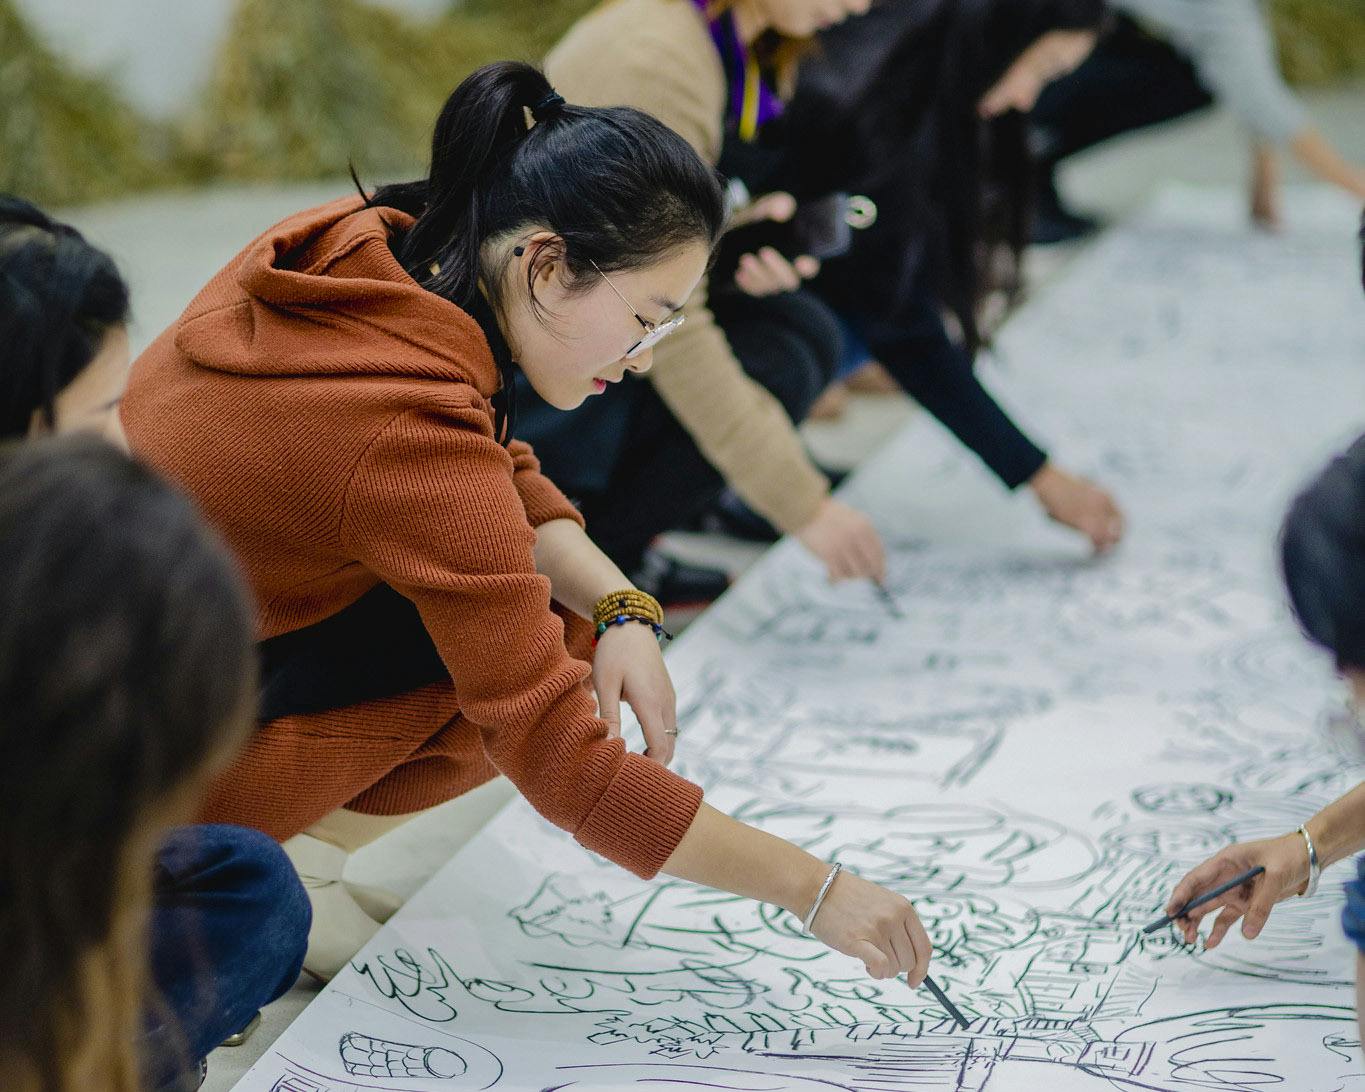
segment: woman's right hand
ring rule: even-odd
[[[1242,935],[1252,941],[1260,934],[1275,904],[1302,891],[1309,880],[1309,865],[1306,845],[1301,835],[1296,832],[1281,837],[1231,845],[1189,872],[1176,887],[1165,909],[1165,914],[1172,914],[1190,900],[1258,866],[1265,868],[1264,873],[1194,910],[1175,922],[1189,945],[1197,940],[1199,923],[1208,914],[1221,909],[1205,943],[1206,950],[1215,948],[1234,924],[1243,917]]]
[[[732,818],[703,801],[691,825],[660,871],[669,876],[782,907],[800,922],[806,918],[830,869],[830,864],[788,841]],[[871,977],[885,979],[904,973],[911,987],[922,983],[933,952],[927,934],[910,901],[844,870],[834,878],[811,924],[813,936],[833,949],[862,961]]]
[[[885,549],[878,533],[868,517],[833,497],[827,497],[813,519],[797,533],[797,538],[825,564],[831,582],[861,578],[884,582],[886,575],[886,560]]]
[[[929,937],[913,906],[907,899],[846,871],[841,871],[831,886],[810,928],[815,937],[833,949],[862,961],[870,978],[887,979],[904,974],[910,987],[918,987],[928,972],[933,950]]]

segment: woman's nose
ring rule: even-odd
[[[646,374],[653,366],[653,347],[645,350],[637,356],[626,361],[626,370],[639,374]]]

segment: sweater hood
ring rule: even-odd
[[[414,218],[391,208],[369,208],[356,196],[293,215],[258,237],[204,288],[183,314],[175,334],[176,349],[200,366],[224,372],[265,376],[363,375],[468,382],[485,397],[492,397],[500,382],[488,341],[478,323],[464,310],[418,285],[397,260],[389,246],[390,233],[410,227]]]

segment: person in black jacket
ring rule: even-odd
[[[1051,517],[1086,534],[1099,551],[1115,546],[1123,534],[1123,514],[1106,490],[1057,466],[1010,418],[975,376],[972,362],[984,340],[977,315],[990,291],[1018,289],[1020,256],[1028,231],[1030,169],[1024,117],[1044,86],[1079,63],[1091,47],[1104,12],[1099,0],[901,0],[824,33],[805,64],[790,108],[759,149],[728,147],[721,168],[743,178],[751,191],[787,190],[801,203],[837,191],[866,194],[878,207],[875,225],[856,233],[849,253],[827,261],[810,286],[843,318],[855,358],[878,360],[910,394],[981,458],[1008,489],[1028,485]]]

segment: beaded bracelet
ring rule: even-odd
[[[594,608],[593,621],[597,624],[623,614],[646,618],[653,622],[662,624],[663,612],[657,603],[649,600],[623,597],[616,597],[610,600],[600,603]]]
[[[612,626],[621,625],[631,622],[636,622],[649,626],[658,640],[662,643],[673,640],[673,636],[665,630],[662,625],[647,618],[634,615],[622,614],[598,623],[595,629],[595,635],[591,644],[596,647],[602,637]]]
[[[657,599],[647,593],[631,588],[613,592],[598,600],[594,607],[593,622],[597,625],[621,615],[630,615],[647,619],[652,623],[659,624],[663,623],[663,610]]]

